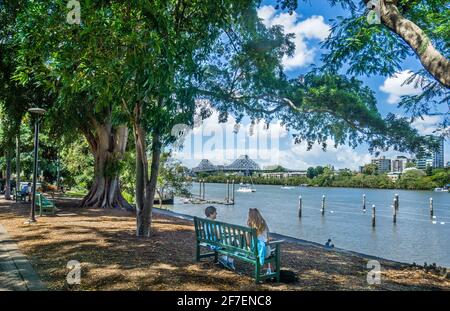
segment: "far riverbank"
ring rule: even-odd
[[[208,183],[223,183],[235,181],[236,184],[242,183],[263,185],[298,186],[303,185],[315,187],[355,188],[382,189],[422,190],[432,190],[436,188],[442,188],[450,184],[450,168],[443,169],[435,169],[429,177],[426,173],[418,170],[408,172],[397,180],[393,180],[386,174],[377,174],[371,175],[356,173],[350,171],[326,172],[313,178],[309,178],[305,176],[296,176],[277,178],[279,177],[255,176],[226,175],[220,174],[208,175],[204,174],[194,178],[194,181],[203,180]]]

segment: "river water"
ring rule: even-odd
[[[421,264],[427,262],[450,267],[450,193],[426,191],[340,188],[296,187],[292,189],[283,189],[279,186],[267,185],[255,185],[256,193],[235,193],[235,205],[214,204],[218,211],[218,220],[236,224],[245,225],[249,208],[258,208],[267,222],[272,232],[324,244],[329,237],[336,247],[407,263],[415,262]],[[174,211],[194,216],[204,216],[204,209],[208,204],[185,204],[182,199],[176,198],[174,205],[168,208]],[[206,184],[206,199],[215,200],[224,200],[227,192],[225,184],[212,184]],[[391,206],[395,194],[399,195],[400,206],[397,215],[397,224],[393,223],[392,210]],[[298,198],[301,194],[303,203],[302,218],[298,218]],[[326,204],[324,217],[320,212],[322,195],[326,195]],[[372,204],[376,205],[376,226],[372,228]],[[430,217],[429,198],[433,198],[435,218]],[[362,208],[362,194],[366,194],[366,213]],[[198,184],[193,184],[192,194],[198,195],[199,188]]]

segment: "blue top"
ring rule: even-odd
[[[28,194],[28,191],[29,187],[30,186],[26,185],[21,189],[20,193],[24,195],[27,194]]]
[[[266,242],[264,240],[258,239],[258,253],[261,266],[262,265],[264,265],[266,254]]]
[[[267,249],[268,233],[266,229],[262,234],[258,235],[257,240],[257,250],[259,258],[260,264],[263,265],[264,265],[266,256],[267,254]],[[254,243],[252,238],[251,244],[252,250],[254,247]]]

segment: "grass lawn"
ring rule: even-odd
[[[66,198],[57,202],[58,212],[56,216],[45,216],[38,218],[38,223],[31,225],[24,224],[29,212],[29,205],[9,202],[0,199],[0,222],[8,231],[11,237],[16,240],[21,250],[28,258],[49,289],[54,290],[268,290],[450,290],[450,280],[415,267],[406,266],[390,261],[381,261],[382,268],[381,285],[368,285],[366,280],[368,270],[366,266],[369,259],[355,255],[326,250],[320,247],[286,242],[282,247],[282,268],[294,271],[299,275],[299,282],[288,284],[267,283],[255,285],[252,276],[252,267],[242,262],[236,262],[239,274],[219,267],[207,259],[200,263],[195,262],[194,228],[192,222],[155,214],[153,222],[153,236],[149,239],[140,239],[135,237],[135,215],[125,211],[103,209],[82,209],[76,208],[78,200]],[[69,271],[66,267],[68,260],[78,260],[82,265],[81,285],[67,285],[66,276]]]
[[[87,192],[86,190],[74,189],[72,189],[67,191],[64,194],[65,196],[75,198],[81,198],[88,193]]]

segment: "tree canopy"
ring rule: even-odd
[[[134,0],[126,3],[122,1],[83,1],[80,23],[67,23],[67,1],[60,0],[19,1],[17,6],[0,4],[2,10],[14,8],[14,17],[7,20],[8,29],[15,30],[2,38],[0,46],[10,48],[6,52],[11,64],[10,73],[3,83],[29,89],[38,88],[48,96],[48,121],[54,132],[76,139],[78,134],[84,134],[94,156],[95,179],[83,205],[101,207],[128,206],[120,193],[119,168],[127,150],[129,129],[133,130],[132,145],[135,151],[137,236],[150,236],[151,212],[156,188],[161,152],[175,140],[171,129],[177,124],[193,125],[199,100],[208,100],[211,108],[220,111],[219,122],[225,122],[231,113],[239,123],[246,114],[253,122],[279,119],[292,133],[297,142],[306,141],[309,147],[318,142],[325,149],[329,143],[356,145],[366,141],[374,152],[390,148],[402,151],[419,149],[427,140],[411,127],[408,119],[390,114],[383,118],[377,109],[374,93],[358,79],[331,71],[314,71],[295,79],[289,79],[284,72],[281,59],[293,53],[292,35],[285,35],[280,26],[266,27],[256,14],[260,1],[253,0],[233,1]],[[280,9],[291,12],[296,8],[297,0],[278,0]],[[201,118],[207,117],[210,113],[207,108],[200,110]],[[331,61],[338,65],[339,57]],[[6,106],[12,105],[7,98]]]

